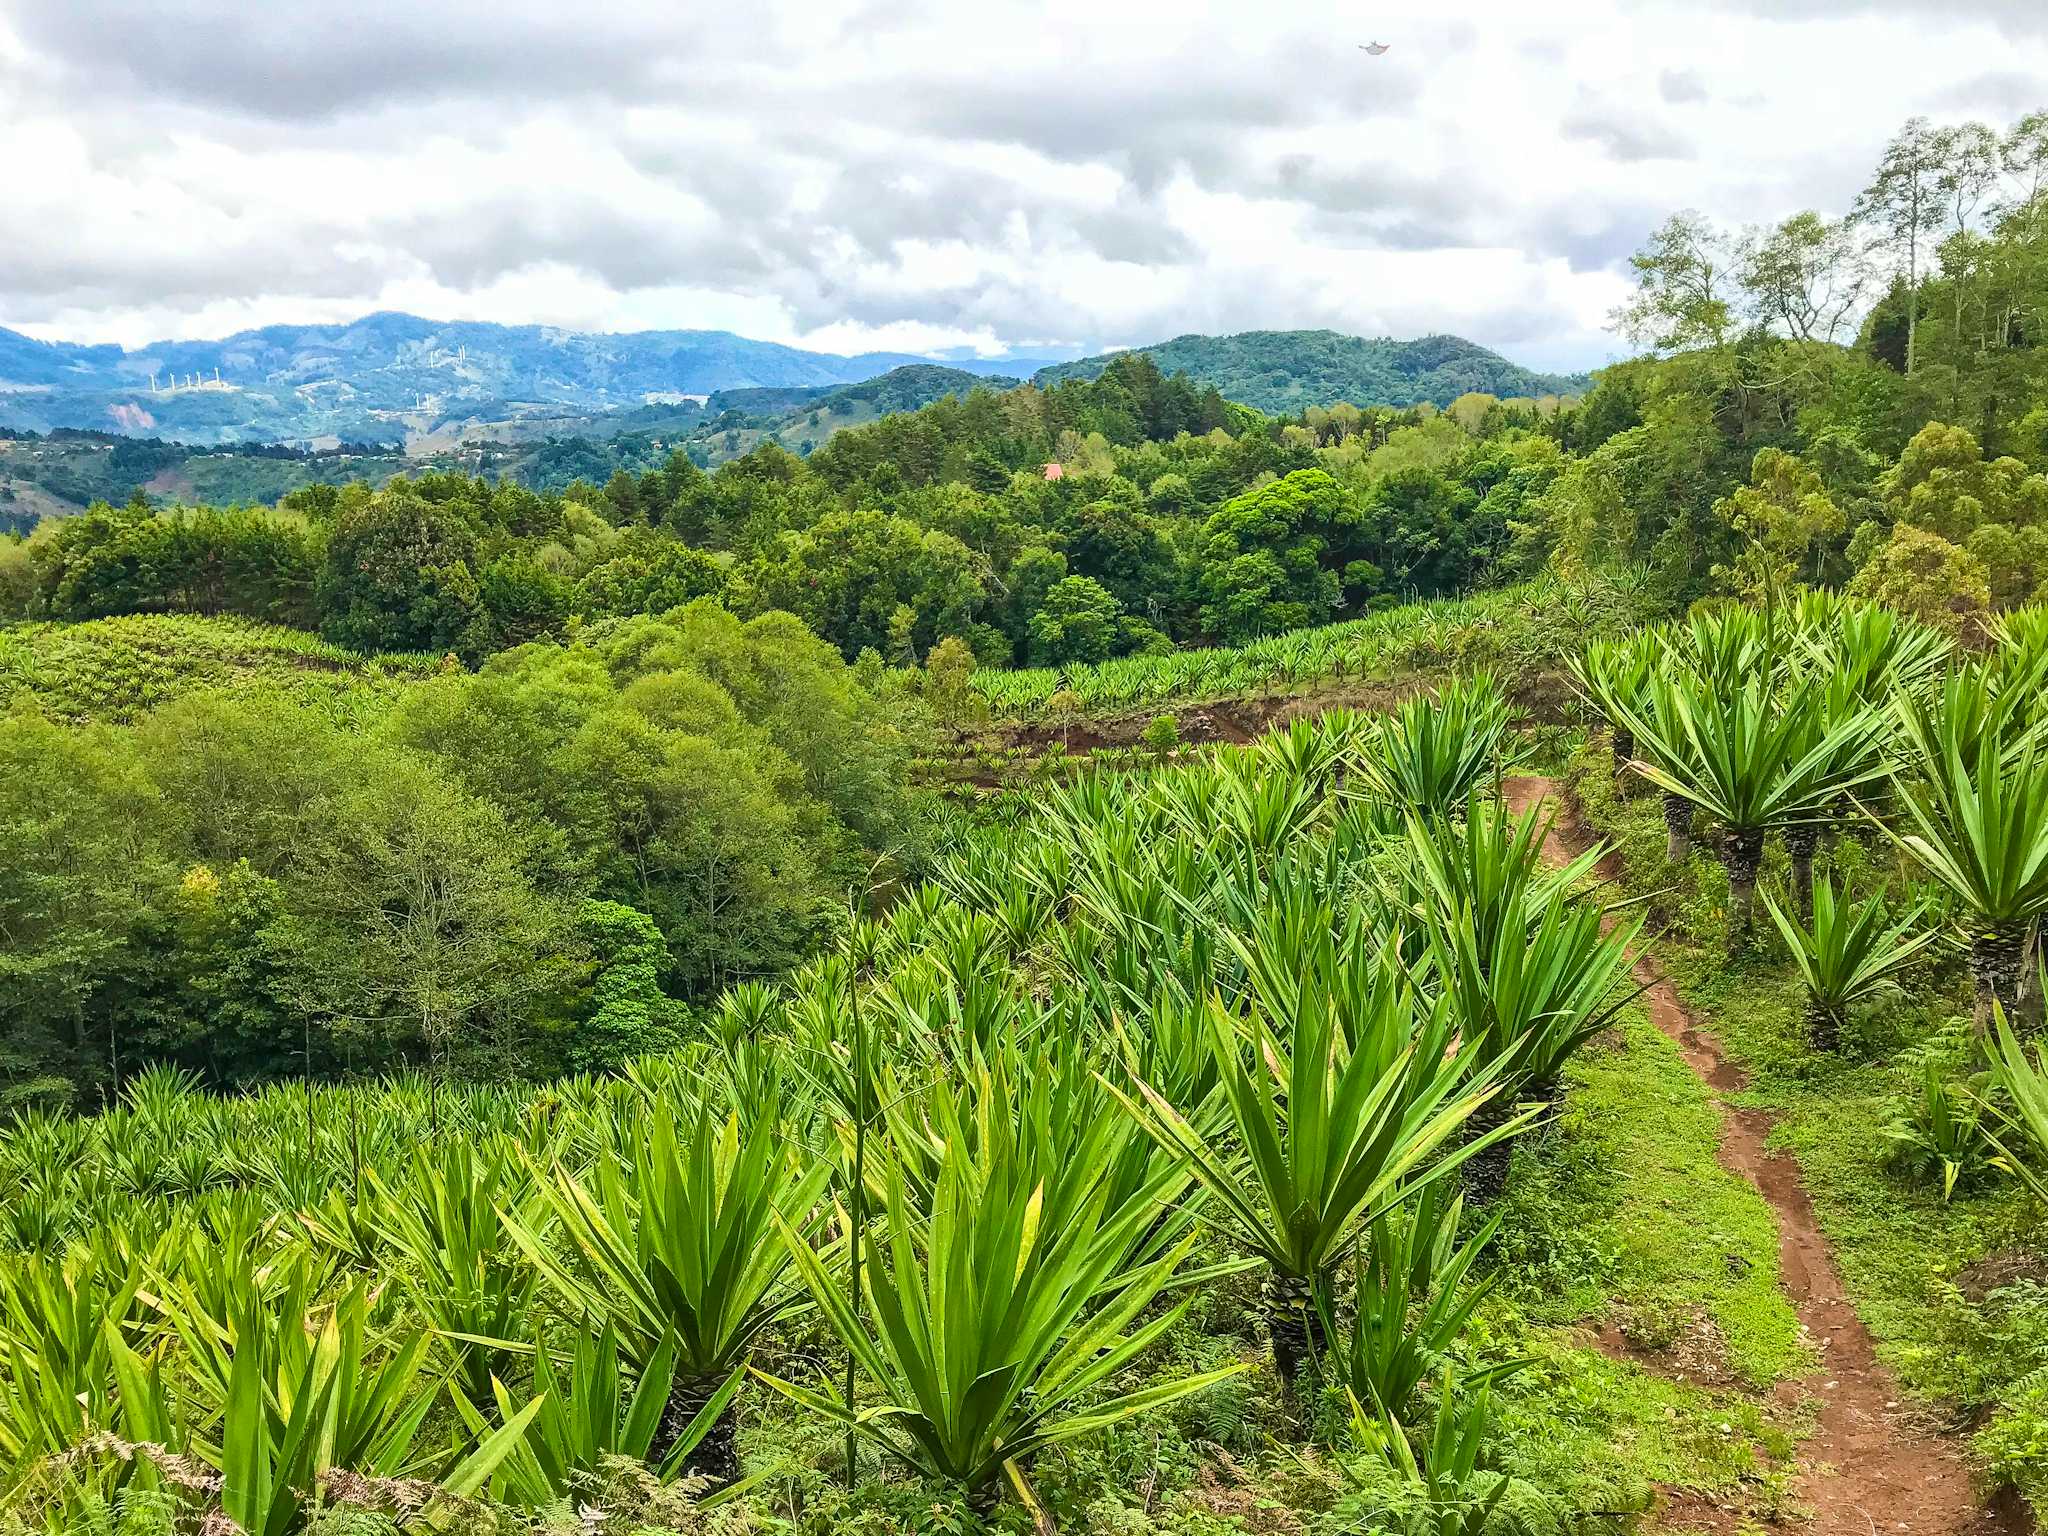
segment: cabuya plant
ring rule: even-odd
[[[1894,919],[1879,895],[1858,903],[1848,900],[1830,881],[1822,880],[1813,888],[1811,922],[1801,924],[1765,892],[1765,908],[1786,943],[1808,992],[1807,1021],[1809,1042],[1816,1051],[1834,1052],[1840,1048],[1842,1028],[1851,1009],[1883,988],[1936,938],[1935,930],[1912,933],[1925,914],[1925,903],[1916,903]]]
[[[1132,1183],[1120,1154],[1137,1129],[1121,1115],[1032,1114],[1016,1073],[977,1077],[960,1096],[938,1084],[932,1122],[952,1128],[935,1149],[936,1167],[913,1171],[881,1146],[882,1226],[855,1296],[832,1251],[819,1252],[791,1221],[781,1222],[782,1240],[825,1318],[880,1394],[876,1402],[850,1398],[826,1379],[807,1386],[757,1370],[761,1379],[793,1401],[833,1418],[925,1476],[955,1482],[979,1500],[993,1497],[1002,1483],[1033,1506],[1026,1469],[1036,1452],[1225,1379],[1243,1366],[1170,1380],[1102,1399],[1096,1389],[1143,1356],[1179,1321],[1187,1302],[1154,1311],[1153,1302],[1194,1277],[1182,1273],[1194,1234],[1160,1244],[1156,1225],[1186,1184],[1186,1172],[1162,1157],[1149,1176]]]
[[[1642,754],[1637,771],[1667,793],[1704,811],[1722,830],[1721,856],[1731,885],[1727,943],[1732,954],[1747,948],[1765,838],[1770,832],[1817,820],[1841,796],[1884,771],[1876,749],[1884,725],[1881,715],[1867,710],[1830,720],[1814,685],[1804,683],[1779,694],[1760,678],[1726,686],[1672,667],[1653,680],[1648,709],[1626,711]]]
[[[1904,762],[1894,770],[1893,781],[1905,831],[1893,834],[1911,856],[1956,898],[1965,918],[1979,1032],[1988,1032],[1995,1011],[2017,1009],[2024,950],[2048,904],[2048,759],[2039,728],[2021,712],[2019,695],[2001,692],[1984,669],[1968,669],[1952,676],[1936,700],[1903,693],[1894,700],[1894,714],[1905,742]]]
[[[1449,1004],[1419,1000],[1400,958],[1398,936],[1373,945],[1357,913],[1343,922],[1300,882],[1276,882],[1275,907],[1251,936],[1230,935],[1252,981],[1242,1014],[1212,998],[1207,1021],[1228,1134],[1205,1132],[1151,1085],[1138,1081],[1129,1106],[1159,1143],[1186,1159],[1213,1202],[1214,1219],[1269,1267],[1265,1304],[1275,1366],[1291,1389],[1319,1346],[1314,1296],[1361,1232],[1387,1210],[1528,1124],[1532,1114],[1515,1115],[1480,1138],[1453,1145],[1463,1124],[1502,1088],[1497,1067],[1477,1068],[1478,1042],[1453,1043],[1456,1032]]]
[[[586,1180],[562,1169],[542,1188],[569,1247],[566,1260],[544,1231],[508,1212],[507,1229],[563,1305],[588,1328],[612,1327],[627,1362],[643,1377],[673,1349],[673,1375],[652,1453],[660,1459],[726,1384],[759,1333],[802,1299],[788,1278],[789,1257],[780,1230],[809,1230],[831,1169],[826,1162],[803,1162],[785,1139],[772,1105],[756,1105],[752,1117],[660,1104],[642,1111],[630,1141],[630,1160],[600,1158]],[[689,1460],[690,1468],[723,1483],[740,1474],[730,1411],[713,1422]]]

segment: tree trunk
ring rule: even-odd
[[[1614,726],[1611,735],[1611,748],[1613,771],[1619,793],[1627,797],[1633,786],[1629,766],[1635,756],[1636,742],[1633,733],[1619,726]]]
[[[1262,1290],[1275,1367],[1288,1394],[1298,1408],[1306,1408],[1306,1388],[1311,1386],[1316,1363],[1327,1346],[1314,1302],[1314,1288],[1309,1278],[1273,1271],[1265,1281]]]
[[[1816,998],[1808,997],[1805,1013],[1810,1048],[1815,1052],[1833,1054],[1840,1050],[1842,1019],[1836,1011]]]
[[[723,1378],[716,1376],[678,1378],[671,1391],[650,1449],[650,1462],[658,1464],[666,1457],[686,1429],[723,1384]],[[721,1487],[738,1480],[742,1470],[737,1451],[736,1417],[730,1404],[695,1447],[683,1457],[682,1470],[703,1477]]]
[[[1693,806],[1685,797],[1666,791],[1663,798],[1663,810],[1667,833],[1667,860],[1674,865],[1682,865],[1689,859],[1692,845],[1691,826]]]
[[[1730,894],[1727,949],[1731,957],[1739,955],[1748,948],[1751,936],[1757,878],[1762,860],[1764,835],[1761,829],[1732,829],[1727,833],[1724,858],[1729,880]]]
[[[1820,826],[1816,823],[1801,823],[1786,827],[1784,834],[1784,842],[1790,862],[1793,903],[1795,914],[1803,925],[1811,925],[1813,914],[1813,863],[1820,836]]]
[[[1919,226],[1919,197],[1917,175],[1910,210],[1908,293],[1908,330],[1905,373],[1908,378],[1912,377],[1917,363],[1917,330],[1918,308],[1917,273],[1917,234]]]
[[[1466,1192],[1476,1205],[1491,1204],[1502,1196],[1508,1182],[1515,1138],[1509,1136],[1494,1143],[1467,1159],[1459,1169]],[[1500,1126],[1514,1115],[1517,1095],[1504,1088],[1479,1106],[1465,1121],[1461,1129],[1462,1140],[1469,1145]]]
[[[1969,965],[1976,992],[1974,1023],[1979,1036],[1989,1033],[1995,1006],[2008,1020],[2017,1021],[2022,964],[2028,935],[2027,923],[1997,925],[1978,932],[1972,940]]]

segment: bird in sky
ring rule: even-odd
[[[1390,45],[1375,41],[1358,45],[1362,50],[1375,57],[1382,55],[1389,51]]]

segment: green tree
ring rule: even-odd
[[[1116,649],[1121,606],[1115,596],[1096,580],[1086,576],[1068,576],[1052,586],[1030,623],[1033,665],[1048,666],[1098,662],[1108,658]]]
[[[119,735],[103,729],[73,730],[28,713],[0,717],[0,1105],[21,1108],[68,1101],[74,1084],[107,1083],[141,1062],[122,1060],[117,991],[122,970],[133,956],[138,916],[145,912],[159,857],[150,842],[154,794]]]
[[[1989,576],[1980,560],[1935,534],[1902,522],[1856,574],[1847,590],[1853,596],[1867,598],[1954,635],[1978,633],[1988,618],[1990,606]]]
[[[585,572],[575,584],[573,602],[578,611],[591,615],[659,614],[705,596],[716,596],[725,589],[725,566],[714,556],[649,531],[629,530],[611,556]]]
[[[1859,223],[1877,227],[1886,238],[1904,282],[1907,322],[1905,371],[1910,377],[1916,368],[1919,313],[1920,255],[1924,239],[1940,226],[1942,207],[1937,181],[1942,169],[1943,138],[1923,116],[1910,119],[1888,145],[1870,185],[1859,195],[1851,217]]]
[[[946,637],[929,653],[925,665],[925,697],[933,712],[940,720],[958,730],[977,723],[987,715],[987,700],[971,683],[977,663],[973,650],[959,637]]]
[[[1740,253],[1739,280],[1757,317],[1799,340],[1831,342],[1867,298],[1872,274],[1856,227],[1847,221],[1831,221],[1809,209],[1791,216],[1769,231],[1747,237]]]
[[[1996,524],[2011,528],[2048,527],[2048,474],[2034,473],[2020,460],[2009,457],[1985,460],[1975,434],[1963,428],[1933,421],[1916,433],[1880,484],[1885,503],[1895,518],[1938,534],[1952,543],[1962,543],[1981,525]]]
[[[563,981],[566,920],[557,903],[533,888],[522,874],[517,843],[497,809],[460,791],[425,761],[388,761],[383,774],[335,795],[307,820],[307,844],[294,865],[293,909],[306,967],[302,1005],[373,1046],[415,1052],[432,1068],[447,1066],[452,1052],[466,1065],[488,1072],[516,1059],[537,1006]]]
[[[1796,456],[1775,448],[1760,449],[1753,462],[1751,482],[1715,504],[1715,510],[1741,539],[1740,552],[1731,566],[1718,567],[1728,586],[1747,599],[1769,605],[1783,603],[1798,579],[1818,577],[1811,563],[1824,542],[1842,534],[1846,516],[1829,497],[1819,476]]]
[[[1342,600],[1339,572],[1324,563],[1339,558],[1336,539],[1359,522],[1357,505],[1343,487],[1324,470],[1299,470],[1225,502],[1203,527],[1200,583],[1202,627],[1234,644],[1262,634],[1326,621]]]
[[[427,499],[401,480],[373,495],[353,486],[341,499],[319,576],[317,592],[323,632],[335,642],[362,650],[437,651],[457,647],[481,608],[481,595],[471,574],[478,548],[475,528],[448,505]]]
[[[1724,344],[1734,319],[1731,303],[1736,262],[1725,236],[1701,214],[1689,210],[1672,215],[1652,233],[1647,244],[1630,259],[1638,287],[1632,298],[1613,312],[1613,323],[1628,338],[1659,352]]]
[[[344,1061],[324,1020],[317,1027],[295,1003],[298,955],[286,922],[286,893],[284,885],[239,859],[220,873],[201,863],[186,870],[167,901],[173,945],[169,974],[174,984],[152,1009],[155,1024],[146,1037],[153,1053],[179,1060],[223,1084],[332,1073]]]
[[[572,1071],[610,1072],[637,1056],[673,1049],[681,1040],[682,1008],[662,991],[659,978],[668,967],[668,950],[659,929],[649,914],[617,902],[588,899],[581,904],[577,921],[578,935],[589,951],[590,976],[572,1006],[573,1025],[562,1056]]]

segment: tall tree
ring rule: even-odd
[[[1917,363],[1918,290],[1921,238],[1940,228],[1943,206],[1939,184],[1945,153],[1944,137],[1924,117],[1911,118],[1889,144],[1870,184],[1858,198],[1850,215],[1855,221],[1877,226],[1887,235],[1896,261],[1901,258],[1906,284],[1907,318],[1906,372],[1910,377]]]
[[[1848,221],[1830,221],[1810,210],[1795,214],[1768,232],[1753,232],[1744,240],[1738,278],[1759,318],[1798,339],[1831,342],[1863,300],[1871,277],[1868,259],[1856,230]]]
[[[1699,212],[1688,210],[1674,214],[1653,232],[1647,244],[1630,259],[1637,281],[1636,295],[1613,312],[1614,326],[1631,339],[1661,352],[1724,343],[1733,317],[1729,294],[1734,263],[1726,238]]]

